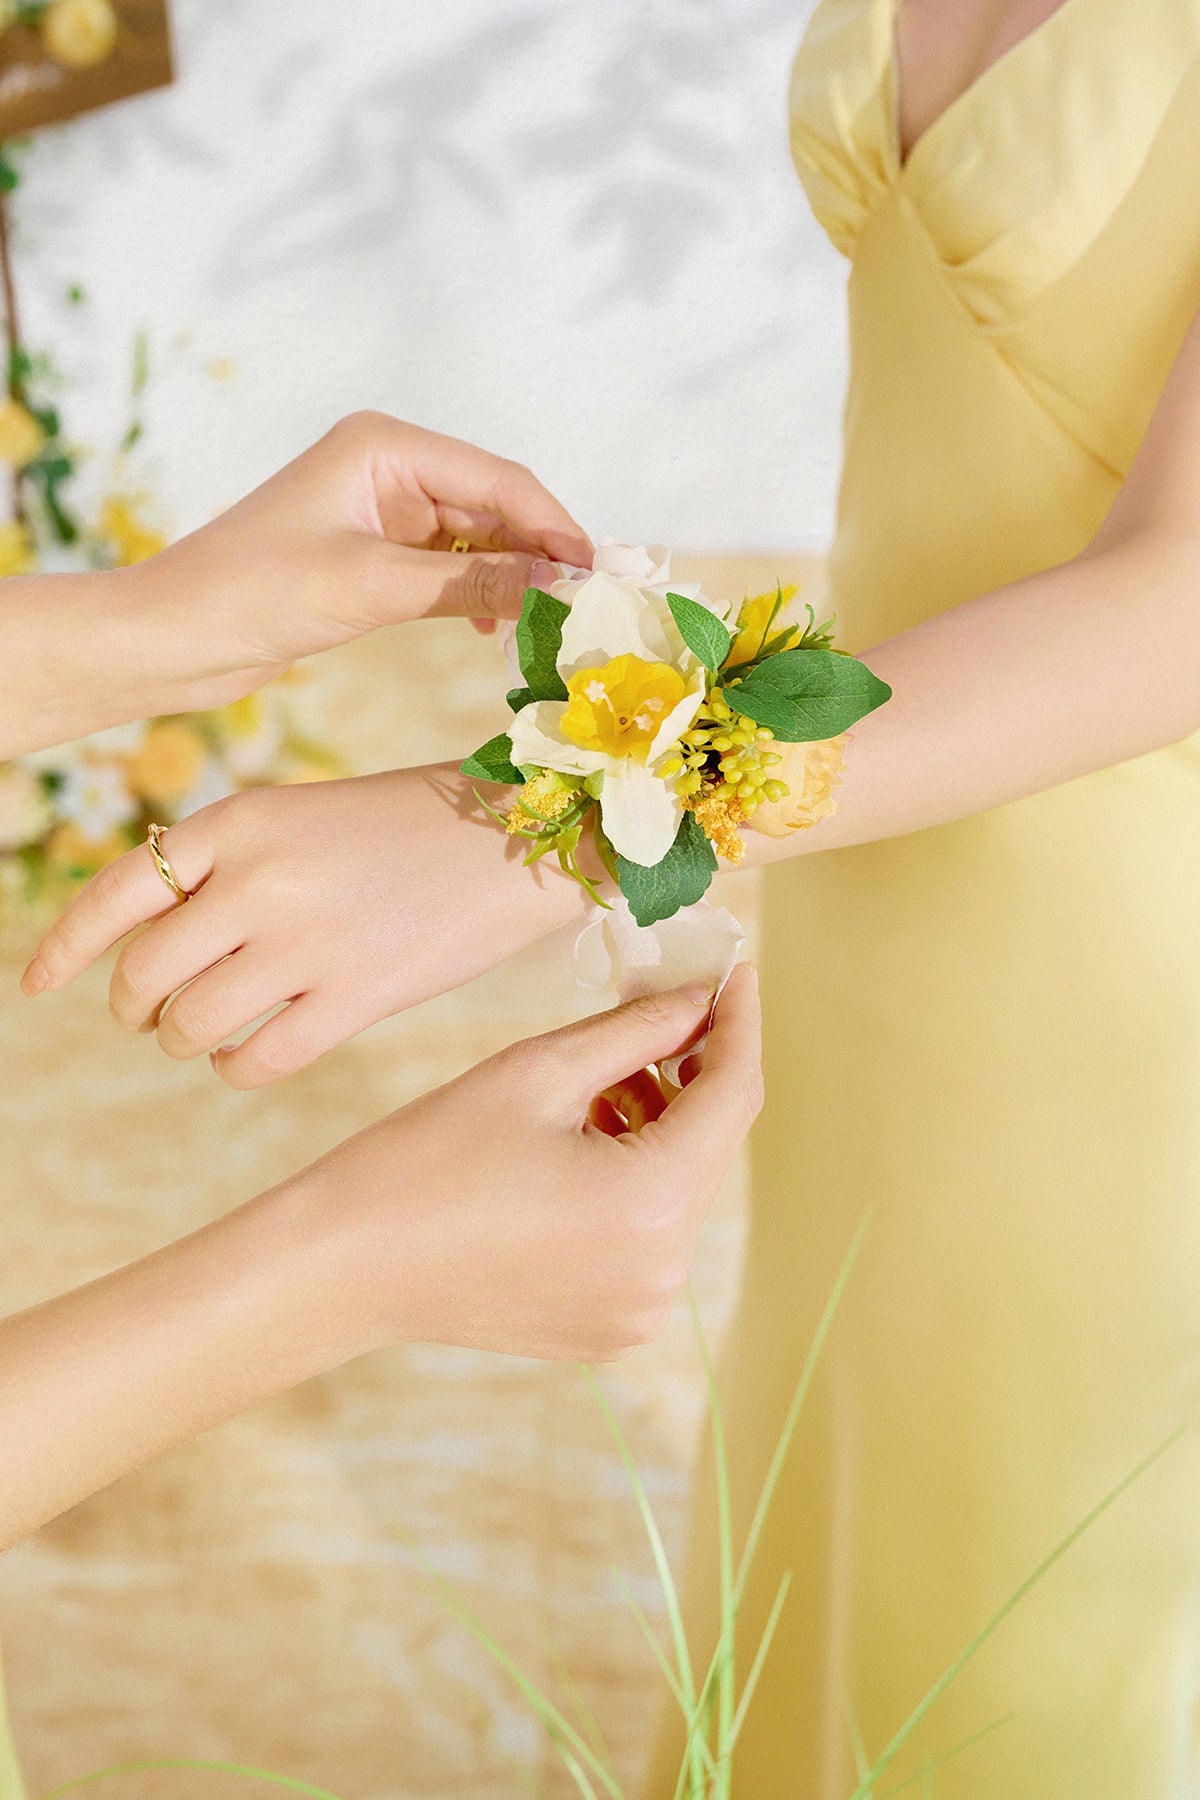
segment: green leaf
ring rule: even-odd
[[[511,742],[508,734],[500,733],[491,739],[477,750],[460,765],[461,772],[469,778],[507,785],[523,785],[524,778],[520,771],[511,761]]]
[[[16,169],[6,157],[0,155],[0,193],[8,194],[14,191],[19,184],[19,175]]]
[[[733,709],[769,729],[782,741],[819,741],[839,735],[891,697],[891,689],[859,660],[826,649],[787,649],[756,666],[741,682],[723,687],[724,696]]]
[[[537,588],[528,588],[525,593],[522,613],[516,629],[516,642],[520,666],[532,698],[539,700],[563,700],[567,698],[567,690],[557,670],[556,663],[561,646],[563,626],[570,610],[569,606]]]
[[[715,853],[694,813],[686,810],[671,850],[655,865],[648,867],[630,861],[618,855],[616,859],[620,887],[638,925],[645,926],[671,916],[683,907],[697,902],[706,891],[717,868]]]
[[[514,714],[520,711],[527,705],[533,703],[536,697],[528,686],[509,691],[506,697],[507,703]]]
[[[720,619],[695,601],[681,595],[668,593],[666,598],[675,622],[686,645],[708,670],[716,672],[729,654],[733,640],[732,635]]]

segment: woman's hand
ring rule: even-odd
[[[64,986],[137,925],[151,923],[122,949],[111,978],[111,1005],[116,1020],[130,1030],[157,1030],[162,1049],[180,1060],[215,1051],[214,1068],[232,1087],[254,1088],[294,1072],[374,1022],[467,981],[592,906],[581,888],[547,860],[524,869],[524,840],[506,837],[453,764],[346,780],[242,792],[198,812],[165,832],[162,845],[180,883],[195,896],[184,905],[173,899],[143,845],[102,870],[78,896],[42,942],[21,983],[27,995]],[[234,1034],[289,1001],[236,1048],[221,1048]]]
[[[741,967],[720,996],[704,1050],[683,1064],[690,1083],[668,1103],[645,1067],[687,1047],[708,1019],[709,992],[684,990],[641,1001],[511,1048],[347,1142],[312,1167],[193,1234],[123,1269],[0,1323],[0,1548],[170,1446],[361,1352],[396,1342],[433,1341],[535,1357],[608,1360],[659,1333],[688,1271],[702,1219],[761,1102],[758,1002],[753,970]]]
[[[383,625],[450,613],[484,620],[517,615],[538,558],[590,564],[592,548],[584,532],[526,468],[465,443],[368,411],[350,416],[232,509],[141,565],[92,575],[11,577],[5,582],[0,617],[0,759],[139,717],[211,708],[246,695],[297,661]],[[456,538],[473,546],[469,554],[451,553]]]
[[[409,1338],[552,1359],[609,1359],[659,1335],[689,1271],[700,1225],[761,1103],[760,1022],[755,971],[740,964],[722,993],[703,1052],[683,1064],[689,1083],[669,1100],[646,1068],[693,1042],[708,1018],[713,992],[704,985],[646,998],[540,1037],[522,1041],[339,1147],[309,1173],[326,1195],[338,1195],[331,1265],[359,1306],[364,1348]]]

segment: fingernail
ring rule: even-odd
[[[529,582],[531,586],[545,590],[553,583],[562,578],[560,566],[556,563],[543,559],[538,559],[532,563],[529,573]]]
[[[683,985],[679,990],[680,994],[695,1006],[706,1005],[710,1004],[714,996],[715,988],[710,982],[695,981]]]
[[[35,955],[23,973],[20,983],[21,989],[27,997],[32,997],[45,990],[50,985],[50,976],[40,957]]]

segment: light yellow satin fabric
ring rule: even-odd
[[[734,1767],[738,1800],[843,1800],[856,1784],[848,1714],[874,1756],[993,1611],[1111,1487],[1179,1423],[1196,1417],[1200,1383],[1200,748],[1194,740],[987,815],[890,843],[804,858],[768,877],[765,955],[768,1105],[757,1140],[755,1201],[744,1294],[725,1365],[736,1515],[744,1531],[791,1388],[841,1259],[868,1207],[869,1232],[772,1516],[743,1620],[743,1670],[783,1570],[796,1577]],[[1091,538],[1129,465],[1200,294],[1200,0],[1069,0],[948,110],[899,165],[890,0],[824,0],[795,65],[792,146],[816,214],[850,260],[851,377],[832,592],[844,642],[860,649],[956,603],[1076,554]],[[948,1800],[1186,1800],[1200,1792],[1200,1454],[1194,1429],[1069,1552],[952,1685],[877,1794],[1000,1718],[1008,1721],[909,1791]],[[703,1485],[691,1574],[693,1631],[710,1645],[717,1581],[711,1484]],[[668,1734],[650,1787],[657,1800],[673,1794],[677,1739]]]
[[[2,1665],[0,1665],[0,1800],[26,1800],[26,1792],[11,1735],[4,1690]]]

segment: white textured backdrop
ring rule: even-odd
[[[708,564],[715,593],[788,576],[829,535],[843,361],[840,266],[809,220],[787,157],[784,104],[788,67],[809,7],[772,0],[323,0],[175,0],[179,84],[40,138],[18,204],[27,338],[56,352],[70,428],[100,450],[121,432],[133,332],[148,325],[154,345],[147,474],[179,530],[201,522],[355,405],[382,406],[530,461],[596,534],[656,539],[696,551],[761,548],[771,555]],[[572,1370],[420,1349],[368,1358],[184,1446],[58,1521],[0,1562],[0,1611],[19,1743],[36,1793],[104,1763],[178,1752],[250,1760],[365,1800],[501,1800],[568,1791],[525,1708],[419,1584],[388,1523],[400,1519],[540,1678],[555,1685],[559,1653],[606,1728],[623,1774],[636,1775],[655,1703],[653,1670],[607,1572],[620,1566],[657,1620],[654,1586],[626,1482]],[[25,1304],[182,1231],[513,1036],[554,1022],[570,1000],[533,958],[373,1031],[267,1094],[235,1095],[110,1026],[101,975],[28,1013],[14,990],[24,944],[0,948],[0,1081],[14,1145],[1,1191],[0,1308]],[[313,687],[325,734],[360,768],[464,751],[486,734],[502,681],[494,646],[451,621],[381,636],[322,660]],[[681,1317],[663,1341],[604,1376],[677,1551],[699,1394],[695,1349]],[[706,1316],[718,1327],[736,1278],[739,1182],[704,1234],[696,1280]],[[207,1777],[124,1777],[121,1800],[208,1800]],[[727,898],[753,922],[753,889],[732,876]]]
[[[151,414],[161,488],[180,529],[209,516],[353,406],[380,406],[528,460],[597,533],[701,547],[815,548],[829,537],[843,363],[840,264],[809,218],[787,154],[784,104],[789,63],[810,8],[807,0],[324,0],[175,0],[178,85],[43,137],[32,160],[22,214],[29,337],[55,345],[80,395],[71,412],[93,444],[108,441],[136,325],[151,325],[157,362]],[[76,279],[87,289],[88,350],[63,292]]]

